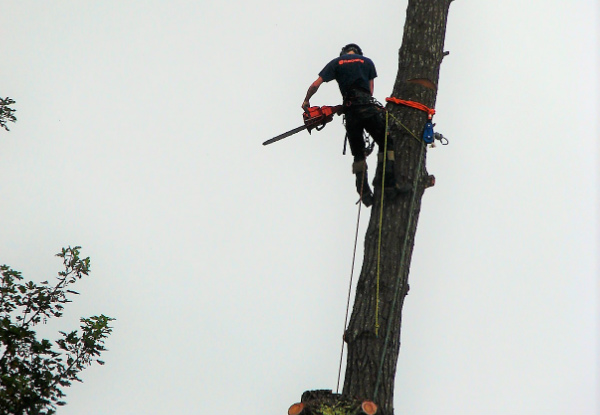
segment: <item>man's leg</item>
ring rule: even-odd
[[[385,172],[384,187],[394,187],[396,183],[394,170],[395,156],[393,141],[388,134],[386,143],[386,132],[385,111],[372,105],[364,114],[369,117],[364,120],[365,128],[377,144],[379,149],[378,156],[378,162],[377,173],[374,182],[374,186],[381,186],[382,180],[380,173],[383,171],[384,155],[384,149],[388,149],[385,156]]]
[[[368,181],[368,177],[366,160],[364,159],[362,160],[353,162],[352,167],[352,171],[355,176],[355,180],[356,188],[361,200],[365,206],[370,207],[373,203],[373,194]]]
[[[373,194],[369,185],[364,143],[363,136],[363,128],[358,119],[351,114],[346,114],[346,128],[348,140],[354,160],[352,167],[352,171],[356,178],[356,189],[361,198],[361,201],[368,207],[372,205],[373,201]]]
[[[409,183],[404,183],[396,178],[395,167],[395,155],[393,139],[387,133],[386,128],[385,111],[374,106],[372,106],[369,111],[370,116],[364,121],[366,129],[373,138],[379,147],[378,158],[378,164],[374,181],[374,186],[379,187],[382,183],[381,171],[385,170],[384,174],[383,183],[385,188],[394,190],[395,193],[402,193],[410,191],[412,187]],[[384,148],[387,149],[384,158]],[[383,166],[384,162],[385,157],[385,167]],[[386,141],[386,134],[387,136],[387,144]]]

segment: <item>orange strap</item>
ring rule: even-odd
[[[388,102],[395,103],[395,104],[404,105],[421,110],[428,113],[428,118],[431,119],[435,113],[435,109],[430,108],[418,102],[412,101],[403,100],[393,97],[390,97],[386,98],[387,103]]]

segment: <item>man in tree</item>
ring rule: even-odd
[[[310,100],[317,91],[323,82],[328,82],[335,79],[338,84],[343,100],[347,137],[354,160],[352,170],[356,177],[356,187],[363,203],[367,207],[373,204],[373,194],[368,183],[365,142],[363,136],[365,130],[371,135],[379,147],[378,161],[382,164],[386,132],[385,109],[372,98],[374,87],[374,79],[377,75],[374,63],[368,58],[364,56],[360,47],[352,43],[343,47],[338,58],[333,59],[323,68],[318,77],[309,87],[302,107],[305,111],[310,105]],[[394,172],[394,159],[393,144],[388,137],[387,149],[391,149],[387,153],[384,184],[387,189],[408,190],[396,186]],[[375,177],[374,185],[380,184],[381,180]]]

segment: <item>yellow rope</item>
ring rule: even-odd
[[[404,266],[406,251],[408,246],[409,234],[412,225],[414,210],[416,202],[416,190],[424,158],[424,153],[427,145],[421,140],[407,127],[396,118],[390,114],[395,121],[420,143],[421,147],[421,152],[419,156],[419,161],[413,182],[413,193],[411,199],[409,213],[401,255],[400,265],[396,283],[396,286],[389,316],[382,354],[379,366],[377,378],[375,387],[373,397],[377,398],[383,370],[383,366],[390,337],[393,313],[398,299],[401,279],[403,276],[400,271],[402,271]],[[387,129],[387,116],[386,118],[386,131]],[[380,233],[381,231],[381,223],[380,225]]]
[[[382,229],[384,197],[385,173],[385,169],[387,158],[387,141],[389,130],[389,116],[408,132],[413,137],[422,145],[422,141],[413,132],[395,117],[386,110],[386,123],[385,130],[382,172],[381,201],[380,206],[377,263],[376,290],[375,330],[376,335],[378,338],[378,332],[380,327],[379,322],[380,288],[380,274],[381,252]],[[348,295],[344,328],[346,328],[349,310],[349,306],[355,260],[360,219],[362,195],[362,189],[364,182],[365,168],[361,185],[361,190],[356,228],[356,232],[354,244],[354,251],[351,270],[349,291]],[[342,348],[340,358],[336,394],[339,390],[344,346],[345,341],[342,339]],[[378,390],[380,377],[382,368],[380,366],[377,382],[375,389],[375,397]],[[388,335],[386,338],[386,343],[384,349],[387,347],[387,340],[390,328],[388,326]],[[418,169],[420,171],[420,163]],[[411,205],[414,203],[414,198]]]
[[[378,245],[377,252],[377,262],[376,285],[376,299],[375,322],[375,333],[378,338],[379,325],[380,291],[380,276],[381,254],[382,227],[383,219],[384,194],[385,176],[385,170],[387,157],[388,119],[388,113],[386,110],[386,124],[384,141],[384,145],[382,169],[381,197],[379,221]]]
[[[402,250],[399,271],[396,282],[396,286],[389,316],[385,338],[375,387],[373,397],[377,398],[379,388],[381,380],[385,358],[390,337],[393,315],[396,305],[398,299],[401,279],[403,276],[402,272],[405,260],[405,256],[408,245],[409,233],[412,226],[413,216],[416,200],[416,188],[420,174],[424,157],[424,152],[427,146],[422,143],[421,149],[421,153],[419,156],[419,163],[416,172],[413,184],[413,194],[411,200],[408,220]]]
[[[392,119],[396,122],[402,127],[414,138],[421,144],[422,144],[422,139],[421,139],[418,137],[406,126],[398,119],[391,114],[390,115],[388,110],[387,112],[386,110],[386,114],[389,114],[392,118]],[[386,126],[387,124],[387,115],[386,117]]]

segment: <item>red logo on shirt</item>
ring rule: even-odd
[[[339,60],[338,63],[340,65],[351,63],[360,62],[360,63],[364,63],[364,60],[362,59],[351,59],[347,60]]]

